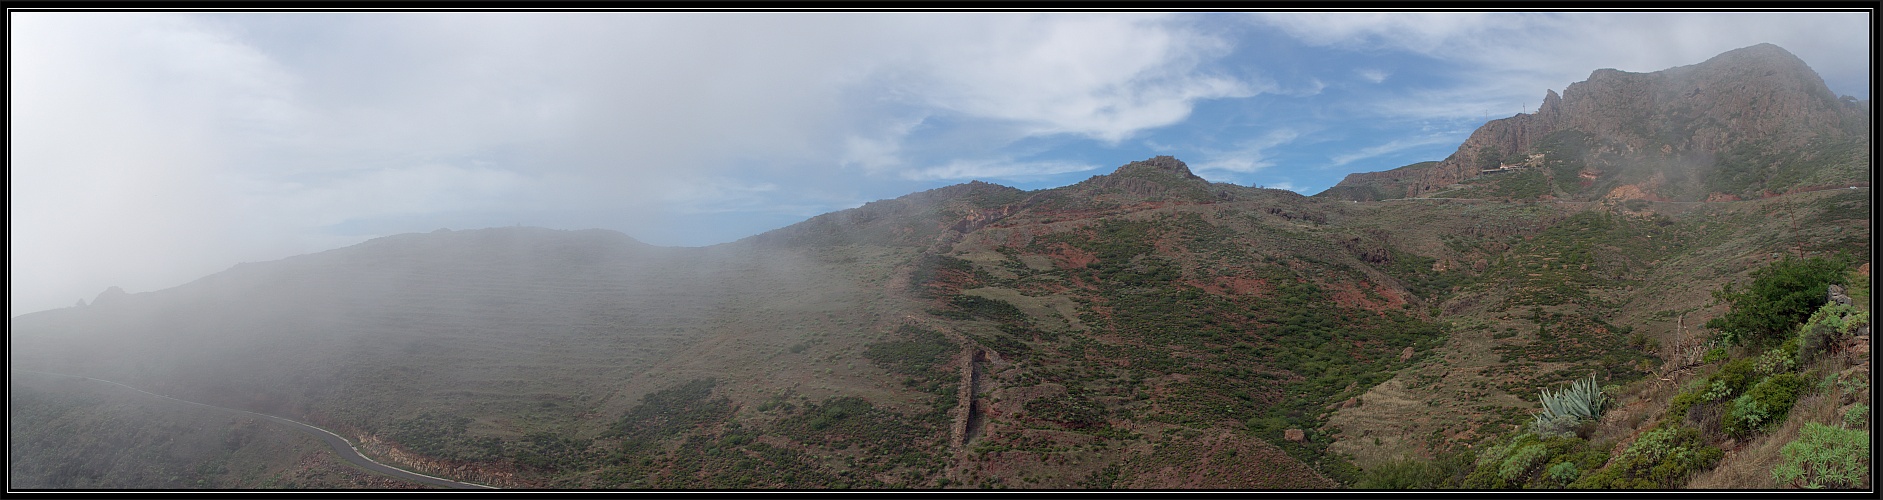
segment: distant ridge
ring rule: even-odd
[[[1608,189],[1565,194],[1597,199],[1626,184],[1647,198],[1694,201],[1721,196],[1745,197],[1792,188],[1789,177],[1769,165],[1789,151],[1807,148],[1839,148],[1834,154],[1846,154],[1844,142],[1868,138],[1868,102],[1837,97],[1801,59],[1774,44],[1760,44],[1726,52],[1701,63],[1648,73],[1632,73],[1609,69],[1594,70],[1587,80],[1572,84],[1560,95],[1548,90],[1538,111],[1490,121],[1479,128],[1451,155],[1438,163],[1388,175],[1354,174],[1318,196],[1348,199],[1427,195],[1479,176],[1481,171],[1524,162],[1547,149],[1548,158],[1577,166],[1565,176],[1581,176]]]

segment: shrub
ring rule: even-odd
[[[1713,467],[1723,455],[1721,449],[1703,444],[1698,430],[1688,427],[1673,425],[1665,425],[1643,434],[1601,471],[1584,477],[1570,484],[1570,488],[1616,489],[1639,489],[1672,488],[1680,485],[1693,473]]]
[[[1513,452],[1499,465],[1497,473],[1499,477],[1507,481],[1517,480],[1549,456],[1549,449],[1543,443],[1536,443],[1522,447]]]
[[[1772,472],[1775,480],[1782,484],[1812,488],[1862,488],[1866,486],[1869,471],[1870,433],[1866,431],[1834,427],[1808,422],[1800,431],[1801,436],[1781,449],[1782,461]]]
[[[1384,463],[1365,471],[1361,480],[1355,483],[1354,487],[1358,489],[1433,489],[1439,486],[1434,482],[1440,478],[1439,467],[1432,463],[1413,458],[1407,458]]]
[[[1696,405],[1712,401],[1706,398],[1704,388],[1695,388],[1697,389],[1685,391],[1676,395],[1670,403],[1667,412],[1670,417],[1687,415],[1691,408]]]
[[[1719,399],[1743,392],[1753,383],[1758,380],[1757,366],[1753,359],[1741,358],[1729,362],[1722,366],[1720,370],[1708,378],[1711,382],[1721,384],[1726,392],[1714,395],[1711,399]]]
[[[1580,477],[1581,473],[1575,462],[1560,462],[1549,467],[1546,471],[1546,477],[1551,485],[1559,488],[1567,485]]]
[[[1847,409],[1843,417],[1844,425],[1849,428],[1859,428],[1866,423],[1866,416],[1870,409],[1868,405],[1857,403]]]
[[[1782,348],[1770,349],[1758,357],[1755,366],[1757,372],[1764,375],[1769,375],[1791,371],[1797,364],[1797,343],[1788,340],[1788,344],[1795,348],[1790,350]]]
[[[1508,441],[1484,448],[1464,469],[1466,473],[1461,484],[1464,488],[1496,489],[1511,488],[1559,488],[1580,478],[1582,471],[1598,468],[1609,459],[1604,451],[1591,448],[1584,439],[1561,436],[1549,437],[1523,432]]]
[[[1869,324],[1869,313],[1860,311],[1852,306],[1832,302],[1818,308],[1799,329],[1799,334],[1792,339],[1798,343],[1797,358],[1800,363],[1810,363],[1826,352],[1831,344],[1839,337],[1853,334],[1857,328]]]
[[[1723,340],[1736,345],[1744,344],[1765,345],[1807,318],[1825,302],[1828,284],[1844,284],[1846,265],[1842,262],[1820,258],[1796,259],[1788,257],[1753,272],[1751,284],[1741,291],[1731,284],[1713,293],[1714,298],[1730,305],[1729,313],[1706,322],[1705,327],[1720,331]]]
[[[1807,384],[1803,378],[1791,373],[1782,373],[1763,380],[1734,401],[1730,412],[1723,416],[1722,426],[1730,435],[1743,436],[1783,420]]]

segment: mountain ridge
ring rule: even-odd
[[[1786,189],[1765,181],[1731,193],[1698,180],[1718,170],[1723,156],[1771,156],[1773,152],[1868,135],[1867,107],[1853,100],[1840,100],[1804,62],[1775,44],[1759,44],[1722,53],[1703,62],[1649,73],[1630,73],[1612,69],[1597,69],[1585,80],[1571,84],[1560,96],[1550,89],[1538,110],[1488,122],[1473,132],[1457,151],[1435,165],[1392,175],[1352,175],[1319,196],[1334,196],[1385,180],[1402,179],[1406,198],[1430,195],[1504,165],[1519,164],[1545,143],[1569,133],[1586,147],[1556,151],[1549,159],[1576,163],[1582,168],[1570,173],[1603,181],[1626,178],[1607,187],[1629,184],[1665,199],[1691,201],[1728,196],[1746,197],[1767,188]],[[1584,193],[1579,200],[1626,194],[1606,192]],[[1649,181],[1655,173],[1663,173],[1661,180]]]

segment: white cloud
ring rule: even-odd
[[[1444,134],[1400,139],[1396,139],[1382,144],[1363,148],[1347,153],[1335,155],[1330,158],[1333,166],[1344,166],[1356,161],[1394,153],[1418,147],[1439,144],[1456,144],[1460,142],[1458,134]]]
[[[1189,165],[1197,172],[1224,172],[1245,174],[1252,173],[1274,166],[1274,162],[1268,158],[1267,151],[1291,142],[1302,136],[1302,132],[1292,128],[1280,128],[1268,132],[1258,137],[1238,142],[1233,149],[1221,150],[1204,148],[1201,152],[1202,159]]]
[[[1095,165],[1066,161],[1017,161],[1007,158],[995,159],[959,159],[940,166],[917,169],[906,172],[903,177],[912,180],[975,180],[998,179],[1019,179],[1093,170],[1099,168]]]
[[[1383,83],[1390,74],[1384,70],[1365,68],[1367,69],[1358,69],[1355,71],[1358,76],[1372,83],[1376,84]]]
[[[1249,96],[1267,90],[1264,86],[1201,70],[1204,63],[1227,54],[1229,42],[1185,28],[1182,17],[1158,15],[1073,14],[988,15],[947,15],[904,20],[904,27],[924,38],[895,74],[925,105],[974,117],[1011,122],[1022,135],[1072,134],[1114,143],[1144,129],[1165,126],[1187,117],[1197,100]]]

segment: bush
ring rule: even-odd
[[[1789,341],[1784,345],[1791,348],[1789,350],[1783,347],[1768,350],[1757,358],[1755,365],[1756,371],[1763,375],[1770,375],[1792,371],[1797,365],[1797,350],[1798,344],[1795,339]]]
[[[1560,462],[1549,467],[1546,471],[1545,477],[1550,485],[1559,488],[1566,486],[1581,476],[1581,472],[1575,462]]]
[[[1355,483],[1354,487],[1358,489],[1436,489],[1439,485],[1435,483],[1440,477],[1439,467],[1432,463],[1417,459],[1409,458],[1384,463],[1365,471],[1361,480]]]
[[[1798,439],[1781,448],[1782,462],[1773,469],[1773,478],[1781,484],[1814,489],[1825,488],[1853,489],[1867,487],[1869,472],[1870,433],[1866,431],[1833,427],[1812,422],[1805,424]]]
[[[1615,489],[1643,489],[1672,488],[1681,485],[1693,473],[1712,468],[1723,456],[1721,449],[1703,444],[1698,430],[1688,427],[1673,425],[1663,425],[1642,435],[1605,468],[1570,484],[1570,488]]]
[[[1711,382],[1721,384],[1720,387],[1724,388],[1726,392],[1717,394],[1712,399],[1717,399],[1741,393],[1758,380],[1757,366],[1754,360],[1747,358],[1739,358],[1731,361],[1723,365],[1720,370],[1708,378]]]
[[[1608,460],[1607,453],[1591,447],[1581,438],[1557,436],[1547,437],[1525,432],[1512,438],[1507,442],[1487,447],[1473,460],[1474,468],[1469,470],[1462,482],[1462,487],[1486,489],[1523,488],[1559,488],[1580,478],[1582,471],[1597,469]]]
[[[1802,377],[1789,373],[1782,373],[1763,380],[1733,402],[1732,410],[1722,417],[1722,427],[1732,436],[1745,436],[1783,420],[1807,384]]]
[[[1843,416],[1844,425],[1849,428],[1860,428],[1867,422],[1866,417],[1870,409],[1868,405],[1857,403],[1848,408]]]
[[[1706,322],[1705,326],[1719,331],[1726,342],[1733,344],[1768,345],[1795,325],[1805,320],[1826,301],[1829,284],[1844,284],[1846,265],[1842,262],[1820,258],[1796,259],[1788,257],[1752,272],[1753,282],[1742,291],[1731,284],[1713,293],[1714,298],[1730,305],[1729,313]]]
[[[1869,313],[1859,311],[1855,307],[1832,302],[1818,308],[1799,329],[1799,333],[1793,340],[1798,344],[1797,359],[1801,364],[1811,363],[1825,353],[1833,342],[1840,337],[1853,334],[1857,329],[1869,323]]]

